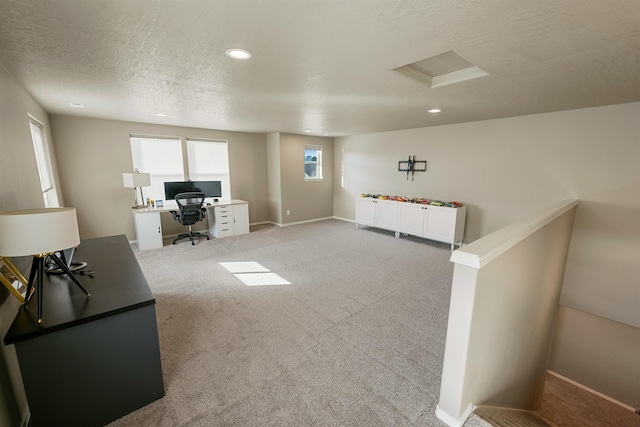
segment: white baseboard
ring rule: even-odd
[[[437,405],[435,413],[438,419],[444,422],[451,427],[462,427],[468,418],[474,410],[474,406],[470,403],[460,417],[461,418],[455,418],[443,410],[441,408],[439,404]]]
[[[331,217],[334,219],[343,221],[353,223],[355,224],[355,220],[344,218],[335,216]]]
[[[276,225],[273,222],[269,221],[264,221],[260,222],[256,222],[248,224],[251,226],[252,226],[268,224],[272,224]]]
[[[286,227],[290,226],[303,224],[321,221],[330,219],[334,219],[334,217],[322,217],[324,218],[319,218],[308,220],[295,222],[291,223],[283,224],[270,221],[268,223],[281,227]]]

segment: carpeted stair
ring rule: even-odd
[[[502,408],[488,407],[479,407],[475,409],[474,414],[478,416],[485,421],[491,426],[502,427],[544,427],[555,426],[533,412]]]

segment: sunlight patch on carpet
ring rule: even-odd
[[[230,272],[233,273],[246,273],[267,272],[271,271],[257,262],[220,262],[219,264]]]
[[[266,286],[287,285],[291,285],[291,283],[280,276],[272,272],[267,268],[256,262],[220,262],[219,264],[241,281],[247,286]]]
[[[236,278],[240,280],[247,286],[263,286],[286,285],[291,285],[291,283],[278,275],[274,273],[243,273],[241,274],[234,274]]]

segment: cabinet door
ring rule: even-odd
[[[234,231],[234,235],[244,234],[249,233],[249,221],[248,204],[233,204]]]
[[[161,248],[163,247],[162,233],[160,219],[160,212],[146,212],[144,213],[138,213],[134,214],[134,219],[138,243],[138,249],[143,250]]]
[[[365,225],[370,226],[374,226],[375,220],[376,205],[372,199],[358,198],[356,205],[356,223]]]
[[[429,206],[427,210],[427,216],[424,237],[434,240],[449,243],[454,243],[454,231],[456,220],[456,210],[453,208],[442,208]]]
[[[405,203],[399,203],[398,220],[398,232],[419,236],[423,235],[424,220],[426,211],[424,206],[419,204]]]
[[[397,230],[398,214],[398,202],[392,201],[379,200],[375,202],[376,206],[375,221],[374,226],[377,227],[395,231]]]

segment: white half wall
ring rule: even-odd
[[[437,414],[444,420],[464,420],[472,406],[495,406],[531,411],[539,410],[547,367],[548,356],[551,343],[575,211],[576,202],[569,201],[555,205],[537,215],[499,230],[453,253],[451,259],[455,263],[440,395]]]

